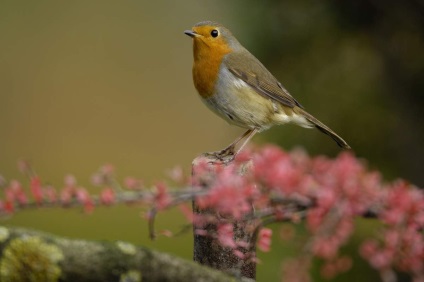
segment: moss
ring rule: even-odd
[[[2,242],[6,241],[9,237],[10,234],[8,228],[4,227],[1,226],[0,229],[0,242]]]
[[[55,245],[46,243],[40,238],[36,236],[28,236],[17,238],[12,240],[4,250],[3,255],[0,261],[0,281],[10,282],[29,281],[37,282],[38,281],[44,281],[49,282],[58,281],[61,274],[61,270],[58,264],[64,257],[62,251]]]
[[[141,282],[142,280],[142,276],[140,271],[136,270],[130,270],[120,276],[120,282]]]
[[[133,245],[129,243],[121,241],[117,241],[116,244],[119,250],[125,254],[130,255],[135,255],[137,251],[136,247]]]

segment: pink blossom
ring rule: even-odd
[[[43,192],[40,178],[37,176],[32,176],[30,180],[30,189],[33,197],[36,203],[41,203],[43,199]]]
[[[385,184],[380,173],[368,170],[364,161],[358,159],[350,152],[344,152],[333,159],[321,156],[310,157],[300,149],[287,153],[275,146],[266,146],[262,148],[249,148],[241,152],[231,164],[210,164],[204,156],[193,161],[192,178],[185,176],[180,166],[170,171],[170,177],[177,183],[189,182],[191,186],[189,190],[171,192],[164,183],[156,184],[154,194],[126,192],[143,198],[143,202],[151,203],[159,210],[167,208],[187,199],[196,201],[197,208],[209,211],[193,214],[189,205],[182,205],[180,209],[188,220],[193,222],[196,235],[209,236],[216,239],[223,247],[231,248],[235,256],[247,260],[244,250],[249,248],[251,242],[234,240],[234,221],[247,219],[255,224],[265,224],[269,220],[299,222],[305,218],[310,237],[304,248],[308,256],[290,261],[284,268],[286,281],[309,281],[307,269],[310,265],[309,253],[322,259],[321,275],[330,278],[349,269],[353,263],[350,257],[340,256],[340,248],[348,241],[354,230],[355,216],[377,216],[382,223],[372,240],[366,239],[360,247],[360,253],[369,264],[384,275],[396,271],[409,272],[417,282],[424,272],[424,192],[406,181],[401,180]],[[71,175],[66,176],[64,189],[60,192],[60,202],[67,206],[75,201],[87,212],[93,211],[96,199],[107,205],[114,203],[119,195],[107,186],[112,185],[114,169],[112,165],[104,165],[93,177],[93,184],[104,187],[98,197],[90,195],[84,188],[78,187],[75,177]],[[13,179],[4,190],[4,200],[0,200],[0,210],[4,213],[11,213],[29,203],[25,186]],[[42,206],[43,200],[53,202],[58,198],[53,187],[43,187],[40,180],[26,162],[20,168],[31,178],[29,187],[35,202]],[[271,246],[272,230],[263,227],[258,233],[256,245],[261,251],[269,251]],[[142,188],[142,182],[134,177],[124,179],[125,186],[134,190]],[[280,231],[280,237],[289,241],[295,234],[291,226]],[[216,226],[216,234],[205,226]],[[147,214],[152,220],[154,212]],[[171,235],[166,230],[164,235]]]
[[[5,189],[5,200],[7,201],[14,202],[16,198],[16,197],[15,193],[16,194],[11,187],[9,187]]]
[[[311,158],[310,158],[305,150],[306,149],[304,149],[300,147],[295,147],[290,153],[289,151],[290,159],[291,157],[293,163],[298,167],[309,169],[311,165]]]
[[[227,185],[223,185],[217,184],[208,196],[200,197],[198,198],[197,203],[203,208],[210,207],[214,207],[219,211],[221,215],[226,216],[231,216],[237,219],[241,218],[241,216],[247,213],[251,210],[251,206],[247,200],[243,195],[242,186],[237,185],[237,183],[230,183]]]
[[[77,183],[75,176],[74,176],[70,174],[66,175],[64,179],[64,183],[66,187],[75,187]]]
[[[94,209],[94,202],[92,198],[86,189],[82,187],[80,187],[76,189],[75,195],[77,200],[82,204],[83,204],[84,210],[87,213],[91,213]]]
[[[142,181],[133,177],[126,177],[124,180],[124,184],[126,188],[133,190],[140,189],[144,186],[143,185]]]
[[[28,198],[25,192],[23,191],[25,190],[19,190],[21,191],[17,191],[15,194],[16,201],[21,205],[24,205],[28,203]]]
[[[174,182],[182,184],[182,182],[183,184],[185,179],[183,170],[181,166],[177,166],[167,172],[169,176]]]
[[[399,243],[401,234],[396,230],[387,230],[384,235],[384,240],[387,247],[392,248],[396,248]]]
[[[197,235],[204,236],[208,235],[208,231],[204,229],[195,229],[194,233]]]
[[[18,168],[19,171],[24,174],[28,174],[31,170],[31,167],[28,161],[24,160],[19,160],[17,164]]]
[[[284,153],[276,147],[270,147],[262,150],[261,154],[256,154],[254,158],[254,177],[265,184],[267,188],[274,189],[284,194],[291,193],[295,191],[301,180],[302,171],[298,169],[298,168],[287,153]]]
[[[318,206],[326,210],[328,210],[332,208],[336,202],[336,201],[340,200],[338,195],[336,193],[338,192],[333,190],[327,189],[322,189],[316,193],[317,201],[317,206]]]
[[[77,200],[81,203],[84,203],[88,201],[90,197],[90,196],[88,192],[85,188],[79,187],[76,191],[76,196]]]
[[[95,206],[92,198],[90,197],[88,198],[83,202],[84,210],[85,213],[89,213],[93,212]]]
[[[110,205],[114,203],[116,199],[115,193],[113,189],[108,187],[108,188],[103,189],[100,195],[100,200],[102,204],[106,205]]]
[[[381,214],[381,218],[388,224],[392,225],[396,225],[400,223],[404,220],[404,213],[401,209],[397,209],[397,208],[395,209],[387,210]]]
[[[155,196],[154,201],[155,204],[158,209],[163,209],[167,207],[170,203],[172,199],[168,192],[166,185],[162,182],[160,182],[155,186],[156,188],[156,192]]]
[[[220,243],[223,247],[235,248],[237,246],[234,240],[234,236],[233,225],[231,224],[222,224],[218,225],[217,233],[218,239]]]
[[[334,234],[341,244],[345,243],[354,230],[354,224],[351,218],[352,217],[343,216],[339,221],[336,227]]]
[[[5,189],[5,195],[6,201],[12,203],[16,201],[17,202],[21,205],[24,205],[28,203],[28,199],[25,192],[22,187],[21,183],[20,182],[16,180],[12,180],[10,183],[9,187]]]
[[[250,200],[256,195],[257,191],[255,187],[249,184],[246,178],[235,172],[236,167],[231,165],[224,168],[216,168],[219,172],[207,195],[203,196],[199,196],[196,200],[197,205],[201,208],[215,208],[222,216],[230,216],[238,219],[251,211],[252,207]]]
[[[179,205],[179,207],[182,212],[188,221],[193,222],[194,217],[192,209],[187,206],[186,204],[181,204],[183,205]]]
[[[13,202],[6,200],[4,203],[4,210],[7,211],[5,212],[10,214],[12,213],[16,210],[15,209]]]
[[[329,259],[333,259],[337,256],[339,247],[340,245],[336,237],[330,237],[326,238],[324,237],[322,238],[318,238],[314,241],[312,249],[313,253],[317,256],[328,260]]]
[[[74,195],[74,188],[70,187],[66,187],[64,188],[63,188],[60,194],[60,200],[63,205],[69,205]]]
[[[53,186],[49,185],[48,184],[45,188],[44,186],[43,194],[48,201],[51,202],[56,202],[57,200],[57,194],[56,190]]]
[[[392,250],[386,249],[381,249],[381,250],[377,252],[372,256],[369,259],[370,264],[375,268],[379,270],[382,270],[390,267],[391,264],[394,257],[394,253]]]
[[[233,254],[237,257],[241,259],[244,259],[245,255],[244,253],[239,250],[235,249],[233,250]]]
[[[307,225],[310,230],[314,232],[318,230],[319,226],[320,227],[325,215],[326,215],[327,211],[327,210],[321,207],[315,207],[313,208],[312,208],[308,211],[306,219]]]
[[[241,248],[248,249],[250,245],[250,243],[242,240],[236,242],[237,246]]]
[[[192,185],[195,186],[202,186],[203,178],[212,172],[212,168],[208,163],[208,162],[207,158],[203,157],[197,157],[193,162],[192,170],[192,174],[195,176],[192,180]]]
[[[264,252],[266,252],[270,251],[271,242],[272,238],[272,230],[268,228],[262,228],[259,232],[258,236],[258,240],[257,244],[259,249]]]
[[[22,186],[20,182],[16,180],[13,180],[10,182],[9,189],[13,195],[17,195],[15,194],[19,192],[22,191]]]
[[[363,243],[362,244],[360,248],[360,254],[363,256],[361,257],[367,258],[373,256],[377,251],[378,247],[378,243],[374,240],[368,240]]]
[[[422,192],[405,182],[398,182],[390,187],[383,183],[380,173],[367,170],[364,162],[357,159],[351,152],[344,152],[334,159],[323,157],[309,158],[305,152],[300,150],[289,154],[274,146],[267,146],[258,150],[252,150],[228,166],[215,166],[197,162],[193,170],[193,184],[207,188],[207,193],[196,198],[197,206],[202,209],[212,209],[225,218],[240,219],[251,213],[252,207],[257,211],[272,209],[275,219],[291,218],[284,201],[292,201],[309,206],[306,215],[307,225],[313,237],[312,252],[325,260],[325,266],[323,270],[328,277],[351,268],[351,259],[338,257],[340,247],[346,243],[354,230],[354,217],[376,211],[392,233],[383,233],[383,240],[379,243],[367,241],[361,248],[361,253],[375,267],[380,269],[395,266],[400,269],[401,264],[411,270],[413,265],[416,272],[423,267],[419,260],[424,261],[422,252],[411,251],[424,249],[422,235],[418,231],[424,227],[424,197]],[[239,172],[251,159],[252,163],[244,173]],[[283,199],[282,203],[272,202],[276,195]],[[298,213],[294,212],[292,218],[301,218]],[[260,242],[258,236],[258,246],[267,240]],[[402,226],[401,232],[395,229]]]
[[[94,173],[91,177],[91,183],[96,186],[101,186],[105,184],[106,182],[105,183],[105,178],[103,174],[98,172],[96,173]]]

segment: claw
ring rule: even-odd
[[[207,162],[211,164],[216,164],[220,163],[223,164],[227,164],[231,162],[235,159],[235,154],[233,145],[223,150],[215,152],[211,152],[205,153],[202,155],[211,161]]]

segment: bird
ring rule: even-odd
[[[343,139],[327,126],[306,111],[302,105],[298,102],[268,70],[265,66],[238,41],[227,28],[217,22],[209,21],[203,21],[194,25],[191,30],[184,30],[185,34],[192,38],[194,59],[192,69],[193,83],[204,104],[211,110],[229,123],[248,130],[224,149],[216,152],[205,153],[204,156],[211,160],[210,163],[230,163],[256,133],[266,130],[275,125],[282,125],[290,122],[305,128],[315,128],[331,137],[341,148],[346,149],[352,148]]]

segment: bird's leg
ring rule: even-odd
[[[257,133],[258,129],[254,128],[256,129],[250,129],[245,132],[240,136],[226,148],[220,151],[214,152],[210,152],[202,155],[208,158],[211,159],[211,163],[221,162],[222,163],[228,163],[234,160],[235,157],[242,149],[253,136]],[[236,150],[236,146],[241,142],[241,144],[238,150]]]
[[[254,130],[249,130],[251,131],[247,134],[246,135],[247,131],[245,134],[242,135],[247,138],[242,142],[239,148],[234,155],[234,157],[239,153],[240,153],[243,148],[258,131],[258,129],[256,128],[252,129]]]
[[[214,152],[212,154],[220,156],[233,155],[235,155],[235,148],[240,141],[248,135],[251,134],[252,130],[249,129],[241,135],[227,147],[224,149],[220,151]]]

